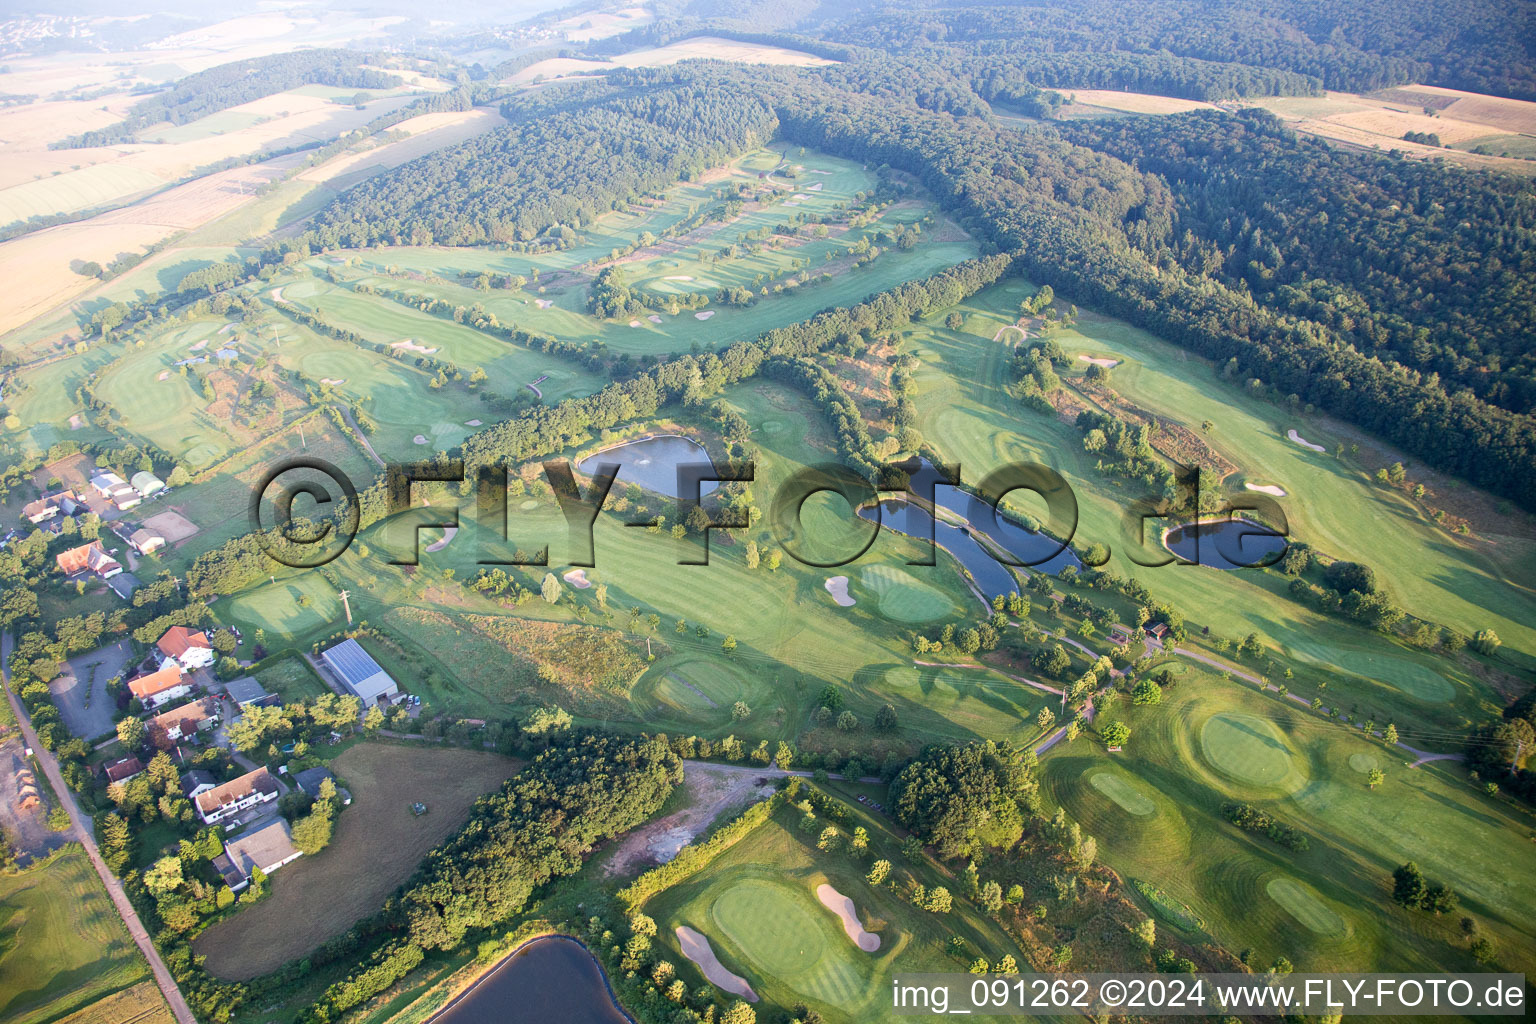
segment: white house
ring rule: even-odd
[[[201,820],[210,825],[226,820],[246,810],[279,799],[280,789],[278,782],[264,766],[251,772],[199,794],[193,800]]]
[[[172,626],[157,640],[157,647],[167,662],[173,661],[186,671],[191,671],[211,665],[216,660],[216,654],[206,633],[183,626]]]

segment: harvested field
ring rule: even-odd
[[[315,182],[332,182],[344,177],[358,175],[374,169],[394,167],[447,146],[453,145],[506,123],[497,109],[476,108],[471,110],[425,114],[404,121],[390,129],[390,134],[404,133],[408,136],[397,141],[374,144],[358,152],[341,154],[327,162],[307,170],[298,175],[299,180]]]
[[[614,63],[627,67],[662,66],[689,59],[707,59],[759,64],[799,66],[827,66],[838,62],[803,52],[770,45],[760,45],[710,36],[696,36],[663,47],[634,51],[614,58]]]
[[[1138,114],[1165,114],[1180,113],[1198,109],[1214,109],[1212,104],[1199,101],[1141,93],[1113,90],[1060,90],[1066,93],[1075,103]]]
[[[353,795],[353,803],[338,818],[331,846],[313,857],[302,857],[273,876],[271,896],[208,930],[193,944],[198,955],[207,955],[207,969],[222,978],[247,979],[274,969],[287,960],[301,956],[380,907],[389,893],[408,878],[426,853],[460,828],[477,797],[494,790],[520,767],[518,761],[492,754],[459,749],[362,744],[345,752],[330,765]],[[429,814],[414,816],[409,807],[416,799],[428,804]]]
[[[1418,113],[1409,113],[1384,108],[1332,115],[1325,119],[1330,122],[1391,139],[1400,139],[1408,132],[1432,133],[1438,136],[1444,144],[1451,145],[1489,134],[1486,125],[1453,119],[1447,116],[1433,117]]]
[[[1424,85],[1409,85],[1370,94],[1369,98],[1421,108],[1428,107],[1456,120],[1487,125],[1513,133],[1536,134],[1536,102],[1506,98]]]

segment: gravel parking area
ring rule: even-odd
[[[105,691],[107,682],[124,671],[131,659],[131,643],[123,639],[114,644],[69,659],[59,677],[49,684],[55,704],[59,707],[62,720],[73,735],[87,739],[95,739],[114,732],[115,705]]]

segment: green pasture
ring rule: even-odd
[[[17,1024],[43,1024],[78,1010],[149,975],[147,968],[82,849],[73,844],[44,863],[0,878],[0,1017]]]
[[[633,328],[628,320],[598,321],[585,311],[590,281],[615,248],[629,247],[645,230],[657,234],[709,203],[727,180],[756,181],[757,163],[777,163],[777,153],[751,155],[733,165],[730,173],[704,184],[682,183],[668,190],[663,201],[606,214],[584,230],[585,243],[564,251],[535,255],[446,247],[383,247],[354,254],[367,282],[466,305],[481,304],[501,321],[569,340],[601,341],[610,351],[661,354],[727,345],[784,324],[804,320],[825,308],[850,305],[907,280],[925,277],[978,253],[972,241],[936,242],[927,236],[910,251],[889,246],[871,266],[836,273],[830,283],[812,283],[762,298],[750,308],[712,305],[713,316],[700,321],[693,311],[657,311],[658,325],[642,314]],[[793,215],[821,216],[877,185],[876,177],[855,163],[809,152],[793,161],[802,169],[794,184],[804,199],[769,205],[730,222],[707,224],[669,253],[624,263],[625,276],[633,286],[665,296],[750,284],[760,274],[772,280],[789,273],[792,260],[810,258],[809,272],[817,274],[859,237],[920,219],[931,207],[914,201],[887,208],[873,223],[842,235],[716,263],[711,256],[750,231],[785,223]],[[523,291],[479,291],[460,282],[461,274],[522,274],[530,282]],[[410,281],[370,276],[389,267],[428,277]],[[308,263],[312,269],[325,265],[318,257]]]
[[[1193,670],[1154,707],[1119,706],[1110,713],[1131,725],[1132,737],[1122,752],[1105,756],[1098,747],[1060,746],[1042,760],[1042,793],[1099,840],[1101,858],[1123,875],[1150,880],[1198,914],[1210,936],[1231,950],[1253,947],[1261,964],[1283,954],[1301,969],[1473,970],[1455,925],[1461,914],[1473,916],[1497,944],[1506,969],[1527,970],[1533,955],[1532,924],[1536,895],[1515,865],[1530,862],[1528,818],[1505,801],[1486,798],[1453,766],[1406,767],[1405,754],[1283,701]],[[1462,896],[1459,914],[1442,917],[1397,908],[1390,900],[1391,872],[1409,859]],[[1308,836],[1310,849],[1299,854],[1231,825],[1219,811],[1223,800],[1251,803]],[[1372,791],[1365,773],[1381,766],[1387,781]]]
[[[712,725],[730,721],[732,705],[739,700],[754,708],[774,701],[772,689],[766,680],[721,654],[691,652],[677,656],[659,659],[636,684],[632,697],[638,716],[643,719],[649,713],[658,713]]]
[[[961,971],[967,966],[944,952],[951,935],[964,941],[969,957],[981,955],[994,962],[1007,952],[1022,960],[1017,949],[996,925],[958,897],[950,915],[933,915],[914,908],[888,887],[871,887],[863,878],[869,858],[890,858],[899,878],[910,872],[925,884],[953,884],[953,879],[937,877],[927,862],[909,863],[899,853],[897,840],[880,819],[855,811],[855,823],[869,828],[871,857],[857,860],[842,852],[819,852],[815,834],[800,833],[792,823],[799,812],[784,810],[731,847],[703,871],[650,899],[643,910],[658,922],[657,943],[692,987],[704,982],[694,966],[679,952],[675,932],[682,925],[704,934],[722,964],[748,981],[768,1006],[787,1007],[803,1001],[834,1024],[875,1019],[888,1007],[890,979],[899,973]],[[849,940],[839,919],[818,902],[816,888],[826,883],[853,900],[863,927],[881,937],[879,949],[865,953]]]
[[[214,351],[234,338],[234,333],[226,330],[227,324],[217,320],[201,320],[163,332],[143,348],[130,351],[97,380],[97,395],[122,413],[124,427],[162,447],[196,471],[217,462],[235,450],[236,440],[222,428],[219,420],[206,411],[207,402],[190,371],[174,365],[178,360],[206,356],[209,360],[198,367],[207,370]],[[249,351],[249,344],[238,346]]]
[[[248,637],[258,628],[265,630],[269,650],[288,645],[302,646],[345,625],[345,616],[335,588],[319,572],[311,570],[289,570],[283,575],[219,601],[217,608],[221,623],[238,625]]]
[[[303,278],[279,285],[282,300],[315,312],[333,324],[356,331],[371,343],[392,346],[404,340],[435,351],[421,354],[402,347],[399,358],[409,364],[423,354],[458,367],[466,376],[478,367],[488,374],[486,388],[511,397],[543,375],[548,378],[537,385],[549,405],[566,398],[588,394],[603,387],[603,380],[573,365],[567,360],[528,349],[378,296],[362,295],[316,278]],[[383,359],[379,354],[356,349],[370,361]]]
[[[1507,155],[1513,158],[1536,159],[1536,140],[1529,135],[1517,134],[1492,134],[1485,136],[1481,136],[1453,144],[1450,148],[1471,152],[1482,149],[1495,156]]]

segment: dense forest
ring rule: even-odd
[[[1454,381],[1496,405],[1525,414],[1536,408],[1536,192],[1523,180],[1424,161],[1396,160],[1331,148],[1319,140],[1296,136],[1268,113],[1254,110],[1234,116],[1208,110],[1156,119],[1116,119],[1063,125],[1065,137],[1131,163],[1166,180],[1176,199],[1171,222],[1132,236],[1152,260],[1176,259],[1186,270],[1250,292],[1272,310],[1324,324],[1361,351]]]
[[[347,247],[382,242],[522,242],[554,229],[578,228],[592,218],[781,133],[796,143],[913,174],[975,235],[997,251],[1018,254],[1018,270],[1081,303],[1129,320],[1225,365],[1229,374],[1296,403],[1309,403],[1374,431],[1436,466],[1510,497],[1536,499],[1536,428],[1530,419],[1529,236],[1533,208],[1529,186],[1495,177],[1372,155],[1346,155],[1297,139],[1266,115],[1208,112],[1176,118],[1017,131],[971,113],[959,75],[918,73],[914,60],[877,57],[824,69],[753,68],[713,63],[614,72],[602,80],[550,87],[504,109],[512,125],[389,172],[348,192],[284,249]],[[1451,283],[1469,280],[1486,298],[1476,304]],[[628,401],[593,420],[617,422]],[[1167,124],[1173,141],[1163,146],[1153,128]]]
[[[122,122],[72,137],[52,146],[58,149],[84,148],[130,142],[143,129],[165,121],[178,126],[238,105],[308,84],[354,89],[389,89],[401,84],[398,76],[367,66],[378,59],[366,53],[342,50],[305,50],[227,63],[180,79],[169,89],[133,104]]]
[[[601,104],[548,112],[509,105],[508,114],[519,122],[413,162],[401,170],[363,182],[318,217],[309,238],[315,245],[354,247],[378,243],[463,245],[531,240],[555,224],[579,228],[601,214],[700,172],[771,138],[776,123],[770,106],[749,94],[703,90],[677,74],[669,84],[659,75],[656,89],[632,89]]]

